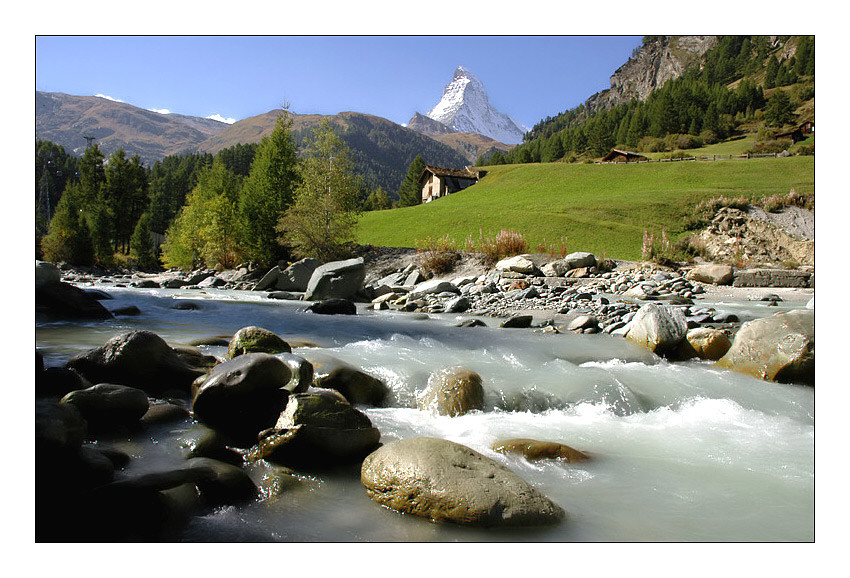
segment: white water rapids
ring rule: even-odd
[[[449,541],[546,541],[662,542],[809,541],[814,540],[814,388],[770,383],[696,361],[670,364],[619,338],[606,335],[543,334],[521,329],[498,329],[496,319],[483,319],[491,328],[453,328],[462,315],[420,315],[359,310],[357,316],[322,316],[304,312],[305,303],[267,300],[262,292],[103,288],[115,299],[102,302],[109,310],[136,304],[143,314],[100,323],[36,323],[36,340],[48,366],[62,365],[75,354],[101,345],[116,333],[147,328],[174,345],[214,336],[228,336],[246,325],[262,326],[294,344],[293,352],[315,361],[327,355],[346,361],[385,381],[392,392],[386,408],[361,407],[381,433],[383,442],[414,436],[440,437],[464,444],[506,465],[567,511],[567,520],[555,526],[524,530],[486,530],[436,524],[387,510],[368,498],[356,473],[282,475],[259,463],[248,468],[261,487],[281,488],[248,506],[224,508],[194,520],[183,534],[186,541],[412,542]],[[415,409],[415,398],[433,371],[460,364],[481,374],[488,409],[452,419]],[[148,437],[119,440],[115,445],[135,458],[120,477],[177,466],[183,458],[175,448],[196,436],[200,427],[188,421],[158,428]],[[584,463],[532,462],[490,450],[495,441],[518,437],[561,442],[593,456]],[[782,309],[759,303],[729,305],[742,319],[770,315]],[[188,299],[200,306],[195,310],[173,310],[177,299]],[[206,353],[223,356],[224,347],[201,347]]]

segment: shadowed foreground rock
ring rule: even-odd
[[[361,470],[361,481],[370,497],[377,502],[396,511],[417,515],[434,521],[479,526],[532,526],[556,523],[566,517],[563,510],[510,470],[493,460],[465,446],[446,440],[422,437],[394,441],[376,450],[364,460]]]

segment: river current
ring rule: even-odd
[[[229,336],[242,327],[256,325],[277,333],[317,367],[328,356],[348,362],[385,381],[392,392],[385,408],[359,407],[380,431],[382,442],[414,436],[440,437],[464,444],[506,465],[567,511],[567,520],[554,526],[524,530],[486,530],[436,524],[385,509],[366,496],[356,469],[323,474],[283,473],[263,463],[247,466],[252,477],[264,491],[263,498],[247,506],[222,508],[193,520],[182,535],[185,541],[410,542],[476,541],[731,542],[813,541],[814,537],[814,388],[804,386],[769,383],[699,361],[669,363],[616,336],[539,333],[525,329],[499,329],[496,319],[483,318],[488,327],[463,328],[453,326],[466,316],[374,312],[358,306],[358,316],[323,316],[305,312],[303,302],[273,301],[253,292],[116,288],[103,285],[113,299],[102,302],[110,310],[136,304],[141,315],[91,323],[36,322],[36,340],[48,366],[56,366],[122,332],[147,328],[175,346],[214,336]],[[431,372],[460,364],[482,375],[487,410],[453,418],[417,410],[415,400]],[[120,477],[177,467],[183,458],[177,448],[191,444],[203,429],[189,419],[150,431],[148,436],[116,440],[113,445],[135,457]],[[561,442],[593,456],[583,463],[534,462],[490,450],[495,441],[518,437]],[[717,304],[744,319],[771,315],[786,308],[754,302]],[[225,346],[201,346],[202,351],[223,358]],[[173,309],[178,300],[190,300],[197,309]]]

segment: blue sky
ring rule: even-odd
[[[214,115],[237,120],[279,108],[285,101],[293,112],[331,114],[349,110],[381,116],[400,124],[407,122],[415,112],[425,113],[437,103],[456,66],[464,65],[483,82],[493,106],[530,127],[542,119],[578,105],[594,93],[609,87],[609,77],[641,43],[641,36],[48,36],[36,36],[35,68],[36,90],[82,95],[104,95],[139,107],[203,117]]]

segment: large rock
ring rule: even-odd
[[[335,298],[313,302],[306,310],[310,312],[323,315],[357,315],[356,304],[349,299]]]
[[[453,367],[432,373],[429,377],[426,388],[417,398],[418,409],[433,411],[439,414],[453,417],[465,414],[471,411],[484,409],[484,393],[481,376],[477,373],[461,367]]]
[[[37,290],[47,285],[58,284],[61,280],[61,273],[58,267],[54,264],[49,262],[36,260],[35,275],[35,285]]]
[[[281,270],[278,266],[274,266],[260,279],[254,287],[252,291],[264,291],[274,287],[276,287]]]
[[[94,296],[75,286],[56,280],[54,270],[46,265],[36,266],[36,287],[35,296],[36,312],[47,316],[51,318],[77,320],[103,320],[113,318],[112,314]]]
[[[75,406],[87,421],[90,427],[95,429],[135,425],[145,414],[149,408],[149,401],[146,393],[140,389],[116,384],[102,383],[86,389],[73,391],[67,394],[61,401]]]
[[[101,347],[90,350],[73,358],[67,365],[91,383],[113,383],[135,387],[154,395],[173,389],[188,392],[193,381],[205,372],[189,365],[160,337],[154,333],[143,330],[136,330],[116,336],[110,339]]]
[[[681,309],[656,303],[648,303],[640,308],[636,313],[631,322],[631,326],[626,334],[627,339],[650,350],[659,355],[667,353],[675,349],[686,336],[688,328],[685,316]]]
[[[736,274],[732,284],[736,287],[786,287],[801,288],[814,287],[814,275],[810,272],[801,270],[757,268],[753,269],[739,270]]]
[[[800,309],[744,323],[737,333],[728,352],[717,362],[717,366],[750,374],[765,380],[802,383],[814,385],[815,372],[814,349],[814,310]]]
[[[368,456],[361,466],[361,481],[370,497],[378,503],[394,510],[419,516],[435,521],[480,526],[530,526],[550,524],[560,521],[565,515],[563,509],[541,494],[533,487],[503,465],[465,446],[446,440],[431,438],[408,438],[386,444]]]
[[[258,432],[273,426],[287,402],[289,392],[283,388],[291,381],[291,372],[287,364],[272,355],[261,353],[248,353],[216,366],[209,375],[197,388],[192,404],[195,417],[211,428],[231,437],[236,444],[249,445],[256,441]]]
[[[597,262],[594,254],[587,252],[574,252],[563,258],[563,262],[567,270],[582,268],[588,268],[596,266]]]
[[[320,261],[312,258],[305,258],[292,264],[280,272],[277,278],[276,289],[283,291],[291,291],[302,292],[306,291],[311,278],[316,269],[321,265]]]
[[[732,283],[734,276],[734,268],[728,265],[716,264],[705,264],[694,267],[686,276],[689,280],[718,285],[727,285]]]
[[[377,406],[382,404],[388,393],[388,388],[384,382],[358,369],[339,362],[326,364],[319,370],[319,374],[314,380],[313,386],[320,388],[332,389],[342,394],[346,400],[353,404],[363,404]]]
[[[537,268],[534,263],[530,260],[528,255],[518,255],[511,257],[505,258],[496,263],[495,269],[499,271],[511,271],[528,275],[530,274],[534,274]]]
[[[363,259],[359,257],[353,259],[332,262],[320,266],[315,269],[306,288],[304,299],[310,301],[334,298],[348,299],[353,297],[361,290],[366,273]]]
[[[436,279],[432,279],[418,284],[412,288],[407,297],[409,302],[410,301],[418,299],[430,294],[449,292],[457,294],[461,291],[454,285],[448,281]]]
[[[695,357],[702,359],[716,361],[723,357],[731,347],[732,343],[726,334],[721,330],[709,327],[699,327],[688,330],[686,339],[681,342],[679,349],[678,357],[684,359]]]
[[[291,353],[291,348],[288,343],[274,333],[266,329],[254,326],[250,326],[239,329],[228,344],[228,357],[232,359],[240,355],[247,353],[267,353],[271,354],[282,353]]]
[[[262,433],[257,445],[248,452],[247,459],[251,461],[262,459],[283,464],[324,466],[348,463],[362,459],[378,446],[381,433],[373,427],[368,417],[332,391],[306,394],[296,394],[291,397],[286,409],[279,417],[274,427]]]

